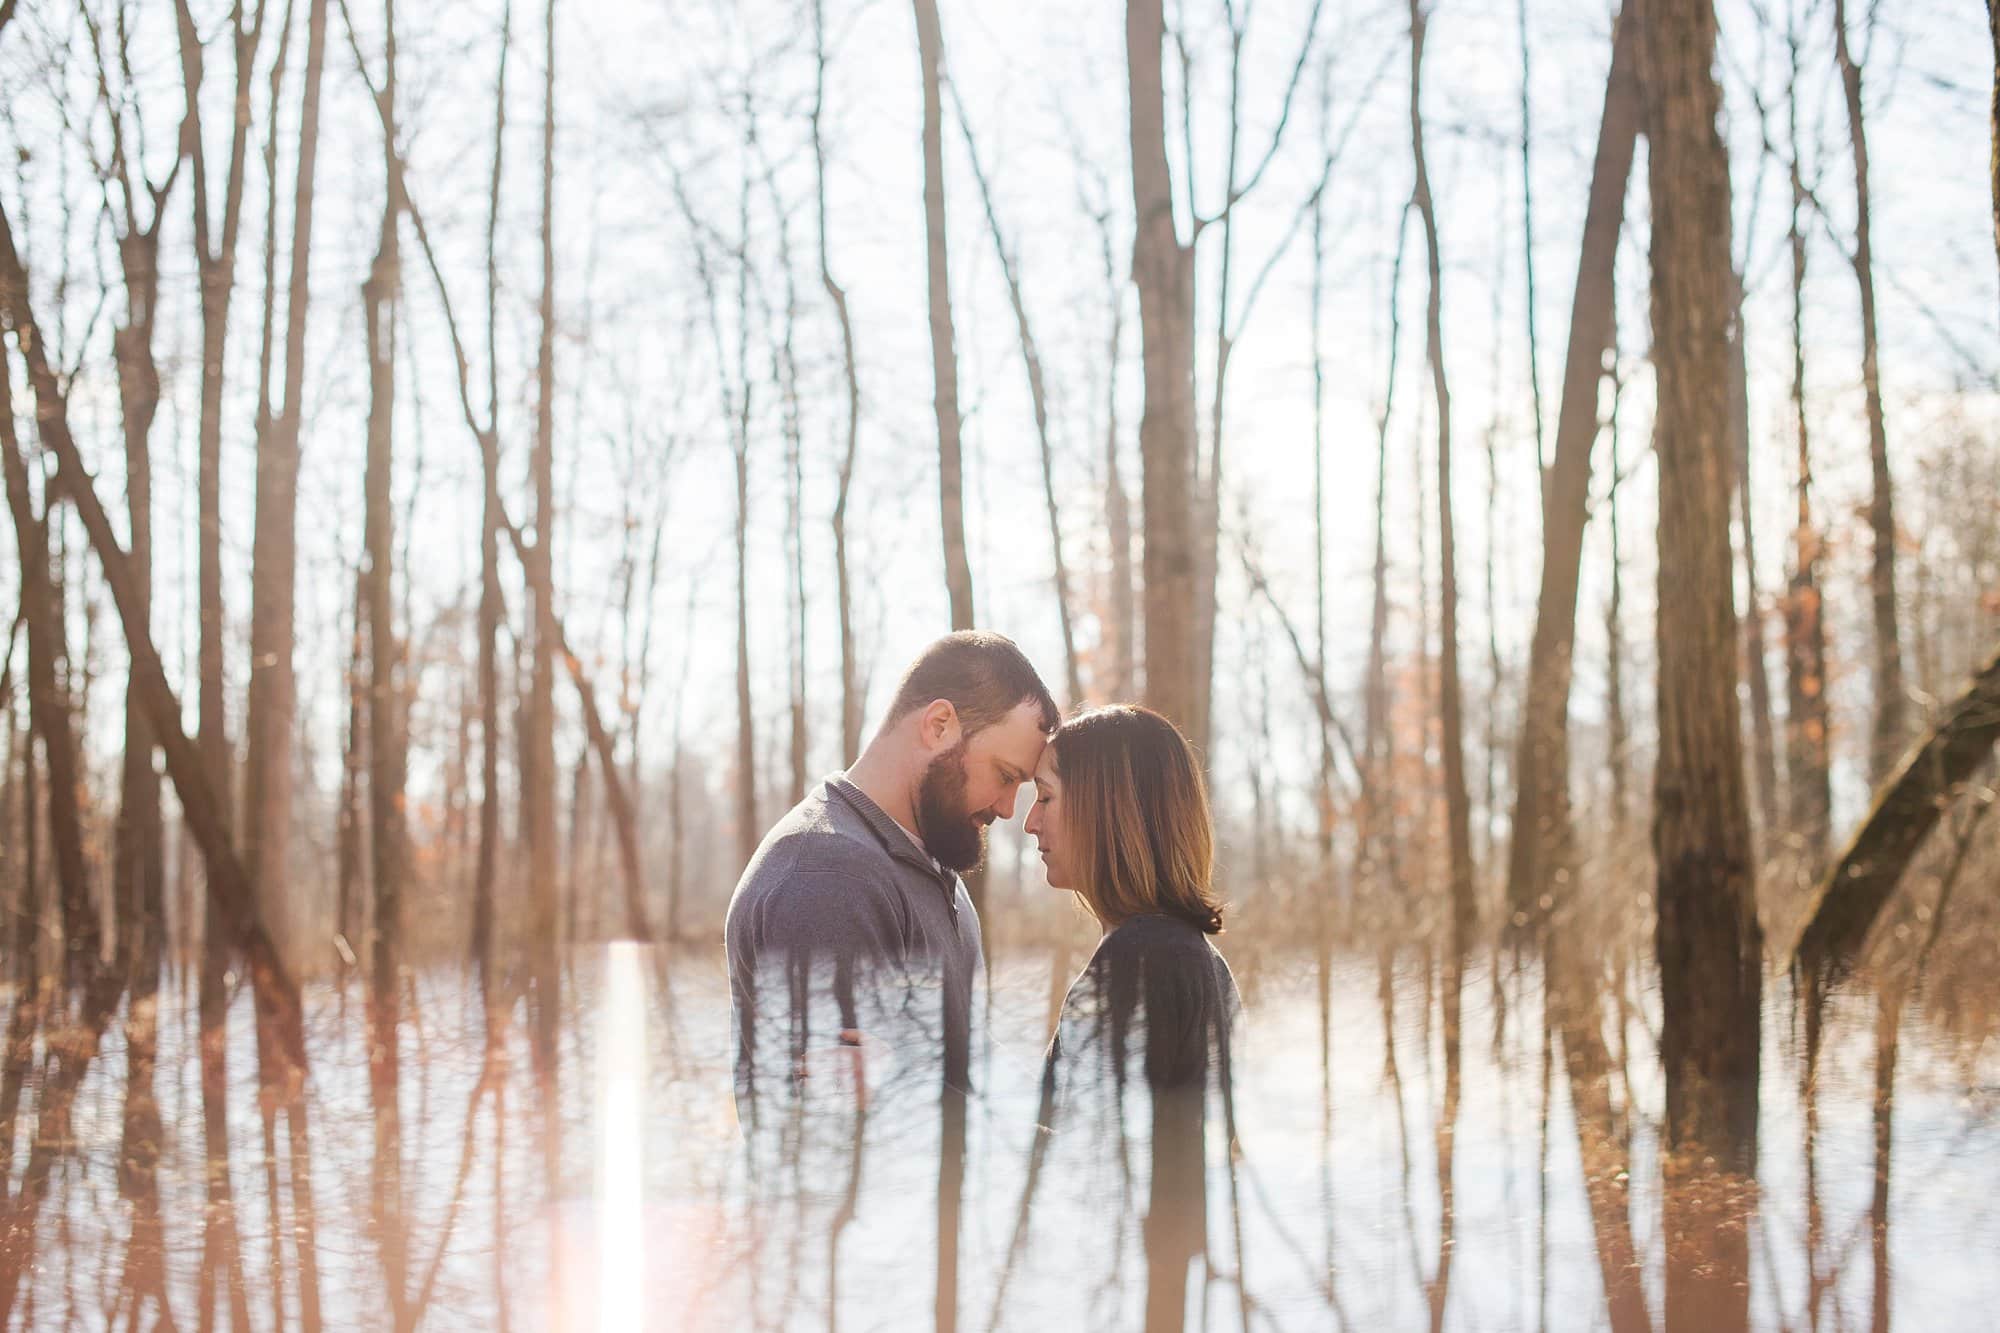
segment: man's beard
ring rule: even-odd
[[[963,763],[967,744],[963,741],[935,758],[924,773],[918,788],[915,810],[919,836],[927,852],[945,868],[964,874],[982,865],[986,849],[986,822],[965,810],[965,791],[968,779]]]

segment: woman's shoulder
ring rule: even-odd
[[[1206,956],[1215,952],[1207,934],[1198,927],[1182,918],[1164,913],[1144,913],[1125,919],[1105,934],[1099,944],[1098,955],[1113,957],[1165,952]]]
[[[1154,985],[1172,976],[1219,984],[1233,993],[1235,985],[1224,960],[1207,933],[1184,919],[1167,914],[1149,913],[1125,919],[1102,937],[1087,970],[1102,976],[1144,976]]]

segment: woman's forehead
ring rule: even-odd
[[[1052,784],[1057,781],[1058,775],[1056,760],[1056,747],[1052,744],[1045,746],[1034,770],[1034,777],[1037,782]]]

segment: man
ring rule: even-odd
[[[810,1074],[818,1047],[874,1041],[893,1047],[903,1074],[921,1085],[969,1086],[971,994],[984,965],[979,922],[960,876],[982,864],[989,824],[1013,816],[1018,789],[1029,782],[1058,714],[1051,694],[1015,643],[997,634],[966,630],[939,639],[921,653],[902,678],[881,728],[848,770],[819,784],[768,833],[742,875],[725,918],[725,945],[734,1007],[739,1101],[753,1100],[761,1080]]]

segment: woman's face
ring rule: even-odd
[[[1051,887],[1073,889],[1076,883],[1071,870],[1076,849],[1071,846],[1067,837],[1063,809],[1062,786],[1056,765],[1056,747],[1051,744],[1045,747],[1033,775],[1035,797],[1025,822],[1025,832],[1035,837],[1045,866],[1046,879]]]

